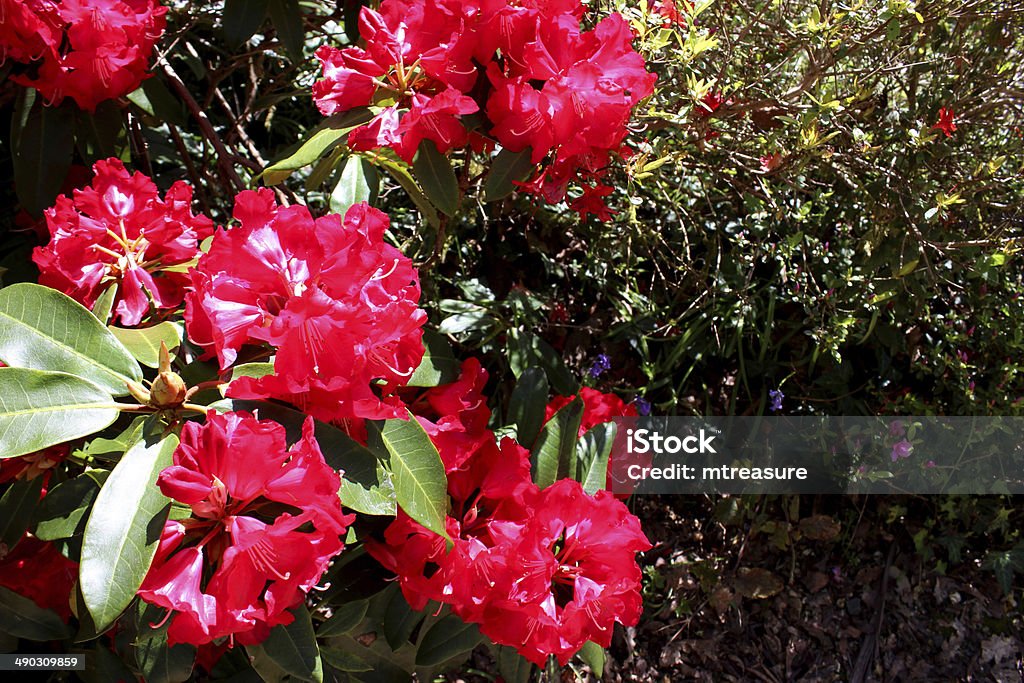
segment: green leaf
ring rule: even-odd
[[[614,443],[616,432],[616,427],[614,423],[605,423],[594,426],[581,437],[577,444],[577,453],[579,468],[577,478],[581,483],[586,493],[593,495],[596,491],[604,489],[606,485],[610,454]]]
[[[373,667],[364,660],[352,653],[339,649],[328,647],[321,647],[321,655],[325,664],[338,671],[356,673],[361,672],[372,671]]]
[[[382,625],[385,638],[393,651],[397,650],[407,643],[418,625],[422,622],[426,615],[423,611],[413,610],[405,599],[401,591],[391,588],[392,595],[383,617]]]
[[[125,134],[124,117],[121,109],[112,100],[100,103],[95,112],[76,111],[74,116],[76,141],[80,154],[87,164],[91,164],[97,160],[117,156],[118,144]]]
[[[330,196],[330,208],[332,212],[344,215],[351,206],[360,202],[367,202],[372,205],[376,199],[379,187],[379,176],[375,167],[359,155],[351,155],[345,160],[338,182]]]
[[[123,454],[133,446],[142,438],[143,430],[147,416],[137,416],[124,431],[112,439],[96,438],[90,441],[83,451],[84,455],[90,457],[112,462],[119,460]]]
[[[156,486],[157,475],[171,464],[171,456],[178,444],[178,438],[171,434],[161,438],[149,436],[134,446],[118,463],[97,496],[85,529],[80,568],[80,585],[86,607],[98,633],[106,630],[132,601],[152,562],[171,503]]]
[[[20,283],[0,290],[0,359],[10,366],[64,372],[86,379],[116,396],[127,395],[126,382],[130,380],[138,382],[142,379],[141,369],[136,361],[114,336],[91,312],[69,297],[53,289],[29,283]]]
[[[517,379],[528,367],[539,366],[545,369],[552,390],[560,394],[569,395],[578,391],[578,384],[574,376],[566,367],[559,354],[546,342],[535,334],[513,327],[509,332],[510,341],[508,350],[510,364]]]
[[[274,374],[275,370],[273,362],[255,362],[241,364],[233,367],[231,377],[232,381],[243,377],[247,377],[257,379]],[[226,386],[221,389],[227,390]]]
[[[392,419],[385,422],[381,435],[382,440],[390,455],[390,466],[393,474],[397,503],[413,519],[432,531],[448,539],[445,524],[448,500],[445,470],[438,452],[419,422],[407,411],[408,420]]]
[[[278,37],[293,64],[300,64],[304,63],[303,49],[305,41],[305,32],[303,22],[303,13],[298,0],[271,0],[269,10],[271,21],[277,31]]]
[[[21,539],[25,532],[29,527],[34,511],[39,502],[43,481],[43,477],[36,477],[30,480],[18,480],[14,481],[0,499],[0,543],[12,549]]]
[[[137,680],[137,676],[111,648],[109,642],[97,642],[91,652],[87,653],[87,665],[85,671],[77,672],[86,683],[132,683]]]
[[[382,154],[376,154],[371,161],[376,165],[382,167],[401,185],[429,225],[436,229],[440,227],[440,219],[434,206],[424,193],[417,182],[410,173],[406,164],[400,161],[391,159]]]
[[[477,625],[464,622],[460,617],[453,615],[447,615],[438,621],[428,630],[419,643],[415,661],[418,666],[435,666],[471,651],[484,640]]]
[[[114,422],[118,415],[110,394],[92,383],[69,374],[19,368],[0,368],[0,459],[22,455],[97,432]]]
[[[484,184],[484,201],[490,202],[502,199],[512,193],[515,189],[514,181],[523,181],[535,166],[531,161],[532,152],[529,147],[519,152],[513,152],[507,149],[503,149],[491,160],[491,167]]]
[[[109,285],[99,296],[91,309],[93,314],[99,321],[105,325],[109,322],[118,291],[118,285],[116,282]]]
[[[517,440],[523,445],[529,447],[535,442],[543,425],[549,389],[547,378],[543,370],[538,367],[531,367],[522,372],[510,398],[507,423],[516,425]]]
[[[577,436],[583,413],[583,401],[576,396],[572,401],[557,411],[542,429],[532,450],[533,479],[540,488],[545,488],[558,480],[570,476],[572,470],[571,466],[576,456]]]
[[[460,203],[460,193],[458,181],[448,157],[439,152],[435,143],[428,139],[423,139],[420,144],[413,162],[414,174],[425,194],[432,204],[448,216],[453,216],[457,213]]]
[[[94,470],[63,482],[48,491],[36,511],[34,535],[41,540],[48,541],[68,538],[83,532],[87,514],[109,473],[101,470]]]
[[[140,637],[135,644],[135,660],[146,683],[182,683],[191,677],[196,655],[196,648],[187,644],[168,645],[166,632],[160,632],[147,637]]]
[[[417,387],[433,387],[443,384],[453,382],[459,377],[461,364],[455,357],[447,340],[444,336],[433,331],[424,329],[423,342],[425,350],[424,357],[406,385]]]
[[[275,185],[289,177],[293,171],[311,164],[343,142],[348,133],[355,128],[369,121],[372,116],[368,109],[360,108],[329,117],[317,130],[290,155],[268,166],[259,177],[267,185]]]
[[[369,605],[369,600],[356,600],[342,604],[336,608],[330,618],[317,629],[317,636],[323,638],[344,634],[353,629],[361,622],[366,615]]]
[[[603,674],[606,654],[604,649],[599,645],[592,641],[587,641],[577,653],[590,669],[596,679],[600,680]]]
[[[112,326],[108,327],[118,340],[139,363],[151,368],[159,368],[159,361],[160,343],[164,342],[172,356],[181,343],[183,332],[182,324],[165,321],[154,326],[136,329],[126,329]]]
[[[295,620],[289,624],[274,627],[265,641],[257,646],[246,646],[246,650],[253,659],[253,666],[265,681],[273,680],[273,676],[264,678],[263,668],[267,669],[268,673],[275,674],[275,669],[300,680],[318,683],[323,682],[323,674],[319,651],[308,610],[301,605],[292,610]],[[262,667],[258,665],[269,661],[274,667]]]
[[[226,40],[229,46],[237,48],[250,39],[262,25],[267,15],[270,2],[266,0],[226,0],[224,7],[222,19],[222,29]]]
[[[507,646],[497,646],[497,667],[500,675],[509,683],[528,683],[534,668],[532,663],[521,656],[515,648]]]
[[[74,115],[71,106],[44,106],[42,99],[36,96],[34,90],[19,87],[11,127],[12,158],[14,170],[14,183],[20,202],[25,210],[34,216],[41,216],[44,210],[53,205],[70,168],[74,151]]]
[[[0,585],[0,630],[16,637],[37,641],[61,640],[70,636],[70,630],[53,610],[40,608],[35,602]]]

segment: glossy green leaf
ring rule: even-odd
[[[568,477],[574,471],[573,466],[576,456],[576,445],[583,412],[583,402],[577,397],[556,412],[542,429],[532,449],[532,467],[534,482],[543,489],[560,479]]]
[[[432,531],[448,538],[445,526],[448,500],[446,475],[439,453],[420,424],[408,412],[409,418],[405,420],[397,419],[387,420],[381,432],[381,438],[390,455],[390,466],[393,474],[397,503],[410,517]]]
[[[330,197],[330,208],[332,212],[344,215],[351,206],[360,202],[367,202],[372,205],[376,201],[379,185],[379,176],[375,167],[359,155],[350,155],[345,161],[338,181]]]
[[[433,331],[424,329],[423,342],[425,350],[424,357],[406,385],[417,387],[432,387],[453,382],[459,377],[461,365],[460,361],[455,357],[447,340],[444,336]]]
[[[303,13],[298,0],[270,0],[269,12],[272,24],[276,30],[279,38],[293,64],[302,64],[304,60],[303,49],[305,38],[305,31],[303,21]]]
[[[457,616],[453,615],[447,615],[432,625],[419,642],[416,657],[416,665],[421,666],[436,666],[454,658],[469,652],[482,642],[483,638],[476,624],[467,623]]]
[[[61,640],[70,636],[70,631],[57,614],[51,610],[40,608],[30,599],[14,592],[0,585],[0,630],[16,637],[37,641]]]
[[[93,314],[99,321],[105,325],[109,322],[118,291],[118,283],[112,283],[102,292],[96,300],[91,310]]]
[[[508,683],[527,683],[531,679],[534,667],[532,663],[521,656],[515,648],[507,646],[497,646],[497,667],[500,674]]]
[[[171,457],[179,439],[172,434],[160,438],[149,436],[134,446],[118,463],[99,492],[85,528],[80,569],[80,585],[86,607],[98,633],[106,630],[133,599],[152,562],[171,503],[156,485],[157,475],[171,463]]]
[[[10,366],[64,372],[89,380],[115,396],[127,395],[126,381],[141,381],[142,375],[138,363],[105,326],[87,309],[66,295],[47,287],[26,283],[20,283],[0,290],[0,359]]]
[[[268,12],[270,0],[225,0],[222,18],[222,29],[228,45],[237,48],[247,41],[260,29]]]
[[[575,394],[578,389],[578,383],[572,373],[565,365],[560,355],[545,341],[537,335],[522,329],[512,328],[509,332],[509,343],[508,350],[510,365],[517,378],[529,367],[539,366],[545,370],[551,388],[556,392],[563,395]]]
[[[515,189],[514,181],[521,181],[527,178],[530,172],[535,166],[531,161],[532,151],[528,148],[519,152],[502,149],[491,161],[491,168],[484,183],[484,200],[489,202],[502,199],[512,193]]]
[[[329,637],[344,634],[356,627],[366,615],[369,604],[367,600],[355,600],[339,605],[329,619],[322,624],[317,630],[317,637]]]
[[[139,363],[151,368],[159,367],[160,342],[165,343],[173,358],[174,352],[181,344],[183,333],[183,328],[180,323],[165,321],[151,327],[135,329],[128,329],[111,326],[109,328],[114,335]]]
[[[528,448],[535,442],[543,425],[549,390],[546,374],[540,367],[531,367],[523,371],[510,398],[507,423],[516,425],[517,441]]]
[[[37,217],[47,208],[53,205],[70,168],[74,151],[74,109],[68,104],[60,106],[45,106],[41,98],[36,96],[35,91],[27,88],[19,88],[11,124],[12,157],[14,173],[14,184],[21,204],[26,211]]]
[[[438,151],[436,144],[428,139],[423,139],[413,160],[413,172],[428,199],[439,210],[449,216],[453,216],[457,213],[460,203],[460,193],[458,181],[449,159]]]
[[[440,220],[436,209],[424,193],[417,181],[410,172],[407,164],[397,158],[390,158],[386,153],[378,153],[369,159],[372,163],[388,172],[392,177],[406,192],[428,224],[436,229],[440,227]]]
[[[368,109],[355,109],[328,118],[310,137],[288,156],[272,164],[259,176],[266,185],[278,184],[290,176],[293,171],[313,163],[343,142],[349,131],[370,120],[371,115]]]
[[[412,609],[409,605],[401,591],[391,588],[391,597],[384,614],[382,623],[384,635],[392,650],[397,650],[408,643],[413,632],[426,616],[424,612]]]
[[[49,490],[35,511],[34,522],[34,535],[41,540],[48,541],[68,538],[84,532],[84,526],[89,512],[101,486],[108,476],[107,472],[99,470],[89,472],[61,483]]]
[[[308,610],[301,605],[292,610],[295,619],[290,624],[277,626],[272,629],[268,638],[260,645],[246,646],[246,650],[254,660],[253,665],[264,680],[271,680],[276,670],[284,672],[293,678],[314,683],[320,683],[324,680],[319,650]],[[260,664],[270,661],[273,667],[261,667]],[[264,670],[273,675],[264,678]]]
[[[603,674],[606,655],[604,648],[592,641],[587,641],[582,647],[577,654],[587,664],[596,679],[600,680]]]
[[[340,649],[329,647],[321,647],[321,654],[324,663],[328,666],[338,671],[345,672],[361,672],[372,671],[373,667],[363,659],[352,653]]]
[[[142,438],[143,428],[147,420],[147,416],[137,416],[125,430],[112,439],[102,438],[93,438],[83,450],[83,455],[111,462],[115,462],[120,459],[122,455],[132,447]]]
[[[35,509],[39,502],[43,481],[43,477],[36,477],[30,480],[15,480],[0,499],[0,544],[12,549],[20,540],[29,526]]]
[[[65,373],[18,368],[0,368],[0,459],[22,455],[97,432],[114,422],[119,413],[109,393],[90,382]]]
[[[576,476],[587,493],[591,495],[606,487],[609,460],[616,434],[616,427],[614,423],[605,423],[597,425],[588,431],[579,439],[577,446],[578,470]]]

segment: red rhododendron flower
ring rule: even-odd
[[[71,618],[70,595],[77,577],[78,564],[64,557],[52,543],[45,542],[26,534],[11,550],[0,544],[0,585],[22,596],[30,599],[40,607],[53,610],[66,622]]]
[[[420,291],[417,273],[411,261],[382,239],[389,223],[386,215],[362,202],[350,208],[344,218],[333,214],[315,220],[304,206],[278,207],[270,189],[239,193],[234,214],[239,226],[216,234],[210,248],[191,273],[195,290],[188,295],[185,316],[190,339],[215,351],[223,370],[233,365],[243,345],[265,343],[275,348],[274,373],[260,378],[240,378],[231,383],[228,395],[240,398],[278,398],[292,402],[319,419],[340,421],[355,418],[380,419],[404,416],[405,406],[392,392],[410,378],[423,355],[421,336],[426,314],[418,306]]]
[[[244,645],[263,641],[273,626],[292,622],[290,612],[319,581],[331,559],[343,549],[342,537],[355,516],[343,514],[337,494],[341,478],[325,461],[313,434],[313,419],[305,420],[302,438],[288,449],[284,427],[272,421],[261,421],[246,413],[209,414],[205,425],[186,422],[172,465],[159,474],[158,485],[164,494],[191,507],[190,518],[166,522],[154,562],[137,594],[145,601],[169,609],[169,643],[203,644],[228,635]]]
[[[95,176],[90,187],[75,191],[73,199],[63,195],[45,213],[51,239],[48,245],[34,249],[33,258],[40,270],[40,283],[64,292],[89,308],[106,288],[115,282],[118,286],[114,313],[124,325],[137,325],[149,311],[151,302],[158,309],[174,308],[182,303],[189,279],[187,274],[166,269],[191,261],[199,252],[199,243],[213,231],[212,220],[191,212],[192,188],[184,182],[175,182],[161,200],[152,179],[140,173],[129,174],[120,160],[111,158],[93,165]]]
[[[584,409],[581,424],[579,430],[580,437],[596,425],[608,422],[616,417],[637,416],[637,408],[631,404],[627,404],[614,394],[606,393],[587,387],[582,387],[579,394],[584,405]],[[557,396],[548,403],[545,410],[545,423],[559,410],[570,403],[576,396]]]
[[[148,75],[148,64],[153,47],[164,31],[167,8],[152,0],[32,0],[26,2],[0,0],[0,61],[7,56],[32,68],[16,68],[11,77],[14,82],[37,89],[50,104],[59,104],[65,96],[73,98],[81,109],[93,111],[101,101],[124,95],[136,89]]]
[[[562,480],[539,492],[531,504],[531,514],[514,539],[508,539],[504,554],[514,559],[505,565],[506,571],[498,574],[480,620],[481,631],[497,643],[515,646],[523,656],[542,667],[551,654],[563,665],[590,639],[603,647],[609,647],[615,622],[630,626],[638,621],[642,607],[640,591],[641,572],[635,561],[635,553],[652,547],[640,527],[639,520],[608,492],[599,490],[594,496],[587,495],[577,481]]]
[[[0,460],[0,483],[17,479],[33,479],[39,476],[49,476],[50,471],[58,464],[64,461],[70,454],[70,444],[58,444],[33,453],[17,457]]]
[[[663,26],[668,27],[675,24],[685,28],[687,15],[680,11],[674,0],[655,0],[650,6],[652,11],[663,17]],[[683,0],[683,6],[688,8],[690,4]]]
[[[953,132],[957,131],[957,127],[954,122],[955,112],[951,109],[943,107],[939,109],[938,115],[939,120],[932,128],[943,132],[946,137],[951,137]]]

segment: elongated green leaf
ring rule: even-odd
[[[513,372],[517,378],[529,367],[538,366],[545,370],[551,389],[563,395],[569,395],[577,392],[578,384],[571,371],[566,367],[559,354],[545,341],[533,333],[513,327],[509,332],[510,342],[508,346],[509,359]]]
[[[443,463],[437,450],[420,424],[408,412],[409,420],[394,419],[387,420],[381,433],[382,440],[390,455],[390,466],[393,474],[397,503],[411,517],[428,529],[448,538],[445,526],[448,500],[447,493],[447,482]]]
[[[137,416],[124,431],[112,439],[96,438],[90,441],[83,451],[84,455],[111,462],[115,462],[120,459],[122,455],[132,447],[142,438],[144,426],[147,418],[143,416]]]
[[[160,632],[148,637],[138,639],[135,648],[135,659],[146,683],[182,683],[191,677],[197,649],[190,645],[184,644],[168,645],[166,632]]]
[[[521,656],[515,648],[507,646],[497,646],[497,665],[500,675],[509,683],[526,683],[530,680],[534,668],[533,664]]]
[[[460,617],[453,615],[447,615],[438,621],[430,628],[419,642],[416,657],[416,665],[421,666],[436,666],[456,657],[469,652],[484,640],[477,625],[464,622]]]
[[[0,585],[0,630],[16,637],[39,641],[60,640],[70,636],[70,631],[57,614],[51,610],[40,608],[30,599],[14,592]]]
[[[12,548],[17,544],[28,528],[35,509],[39,502],[43,481],[42,477],[37,477],[31,480],[15,480],[0,499],[0,543]]]
[[[31,89],[19,89],[14,115],[12,119],[11,132],[15,187],[22,206],[32,215],[41,216],[43,211],[53,204],[70,168],[74,151],[74,110],[69,105],[57,106],[44,106],[43,102]]]
[[[599,644],[589,641],[583,645],[578,654],[591,670],[596,679],[600,680],[603,674],[606,655],[605,651]]]
[[[422,611],[412,610],[401,591],[391,588],[391,598],[384,613],[382,623],[384,635],[392,650],[396,650],[409,643],[410,636],[427,615]]]
[[[416,387],[432,387],[455,381],[459,375],[461,364],[455,357],[447,340],[444,336],[430,330],[424,330],[423,341],[425,352],[421,362],[407,384]]]
[[[528,148],[519,152],[503,149],[491,160],[491,167],[484,184],[484,200],[488,202],[502,199],[512,193],[515,188],[513,181],[523,181],[535,166],[531,161],[531,150]]]
[[[253,667],[263,676],[259,662],[270,661],[274,666],[271,671],[275,668],[297,679],[314,683],[320,683],[324,680],[319,650],[308,610],[301,605],[291,611],[296,618],[291,624],[275,626],[265,641],[259,645],[246,647],[246,651],[254,658]]]
[[[50,541],[67,538],[83,532],[87,514],[107,476],[108,472],[95,470],[61,483],[47,492],[36,511],[34,535],[41,540]]]
[[[97,432],[114,422],[118,415],[110,394],[90,382],[65,373],[17,368],[0,368],[0,459],[22,455]]]
[[[329,619],[317,629],[317,636],[323,638],[344,634],[357,626],[366,615],[369,605],[368,600],[356,600],[339,605]]]
[[[383,154],[376,154],[369,160],[375,165],[383,168],[401,185],[429,225],[435,229],[440,227],[440,221],[437,211],[409,171],[408,166],[402,161],[389,158]]]
[[[118,283],[111,283],[99,296],[91,309],[93,314],[99,321],[105,325],[109,322],[118,291]]]
[[[158,474],[171,463],[171,457],[179,439],[172,434],[159,439],[149,437],[139,442],[121,459],[98,494],[85,529],[80,568],[80,585],[84,601],[98,633],[106,630],[133,599],[152,562],[171,503],[155,484]]]
[[[355,109],[329,118],[296,150],[285,158],[274,163],[264,170],[260,177],[266,185],[274,185],[283,181],[294,171],[314,162],[340,144],[351,130],[369,121],[372,116],[368,109]]]
[[[533,477],[536,484],[543,489],[560,479],[568,477],[573,470],[572,465],[576,456],[577,436],[583,413],[583,402],[577,397],[556,412],[544,426],[532,450]]]
[[[284,46],[290,60],[295,64],[301,64],[303,60],[303,48],[305,40],[305,35],[303,21],[303,13],[298,0],[271,0],[269,10],[273,26],[277,30],[278,38]]]
[[[363,659],[352,653],[343,650],[330,647],[322,647],[321,652],[324,663],[328,666],[338,671],[345,672],[361,672],[372,671],[373,667]]]
[[[549,388],[546,375],[540,367],[531,367],[522,372],[510,398],[507,423],[516,425],[517,441],[528,448],[534,443],[543,425]]]
[[[226,0],[222,20],[222,28],[225,38],[230,46],[237,48],[251,38],[262,25],[267,15],[270,2],[266,0]]]
[[[161,342],[165,343],[172,356],[181,343],[183,332],[182,325],[166,321],[151,327],[136,329],[128,329],[111,326],[109,328],[114,335],[138,362],[150,368],[157,368],[159,364],[159,355]]]
[[[610,454],[614,443],[616,432],[616,427],[614,423],[606,423],[597,425],[585,433],[577,444],[577,455],[579,467],[576,477],[587,493],[592,495],[606,486]]]
[[[358,155],[351,155],[345,160],[339,180],[331,194],[330,201],[330,207],[332,212],[344,215],[351,206],[360,202],[368,202],[372,205],[377,195],[379,184],[379,176],[374,166]]]
[[[430,202],[442,212],[449,216],[453,216],[458,212],[460,201],[460,194],[458,182],[450,161],[447,157],[439,152],[434,142],[425,138],[420,144],[416,155],[413,161],[413,170],[416,178]]]
[[[0,359],[10,366],[64,372],[87,379],[115,396],[127,395],[127,380],[139,381],[143,377],[138,363],[113,335],[91,312],[69,297],[50,288],[28,283],[20,283],[0,290]]]

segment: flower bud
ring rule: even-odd
[[[187,386],[179,375],[171,371],[159,372],[151,387],[149,404],[153,407],[159,409],[178,408],[186,399]]]

